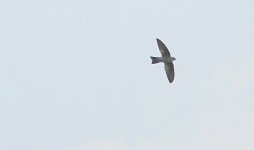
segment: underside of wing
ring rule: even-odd
[[[156,39],[157,41],[158,46],[162,56],[165,56],[170,57],[170,53],[168,49],[164,43],[159,39]]]
[[[174,71],[174,66],[172,62],[168,63],[164,63],[164,67],[166,72],[167,77],[170,83],[172,83],[174,79],[175,74]]]

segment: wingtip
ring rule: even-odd
[[[156,38],[157,43],[158,42],[163,42],[158,38]]]

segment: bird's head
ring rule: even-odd
[[[171,57],[172,61],[177,60],[173,57]]]

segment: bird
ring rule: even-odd
[[[162,57],[156,57],[150,56],[151,60],[152,60],[152,64],[156,64],[162,62],[164,63],[164,68],[169,82],[172,83],[174,80],[175,74],[174,70],[174,66],[173,61],[176,60],[173,56],[172,58],[171,55],[167,47],[166,46],[160,39],[156,38],[159,49],[161,53]]]

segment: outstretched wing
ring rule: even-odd
[[[168,49],[164,43],[159,39],[156,39],[157,41],[158,46],[162,56],[165,57],[163,56],[170,57],[170,53]]]
[[[170,83],[172,83],[174,79],[175,74],[174,71],[174,66],[172,62],[166,62],[168,63],[164,63],[164,67],[167,75],[167,77]]]

